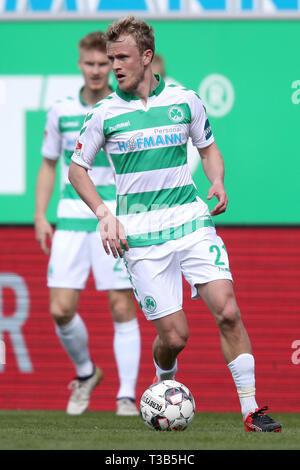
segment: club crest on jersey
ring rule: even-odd
[[[183,121],[185,117],[183,109],[179,106],[178,105],[174,105],[169,108],[168,115],[170,119],[171,120],[176,123],[179,123]]]

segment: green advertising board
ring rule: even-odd
[[[260,225],[281,224],[291,225],[300,223],[300,201],[299,188],[300,166],[299,149],[300,75],[296,49],[300,31],[300,21],[233,21],[229,20],[209,21],[150,21],[155,28],[157,52],[164,56],[168,76],[187,87],[199,92],[206,106],[216,141],[224,157],[226,172],[225,182],[229,198],[229,205],[226,213],[215,219],[216,224],[229,225],[256,224]],[[82,35],[98,29],[105,29],[109,21],[75,21],[43,22],[1,22],[0,40],[5,49],[0,61],[0,121],[1,127],[0,224],[31,224],[33,219],[36,176],[41,162],[40,152],[47,109],[63,93],[77,92],[82,80],[77,68],[77,44]],[[205,201],[209,186],[199,161],[193,163],[193,177],[202,197]],[[49,221],[56,223],[56,207],[60,186],[59,177],[48,212]],[[216,201],[209,201],[210,209]]]

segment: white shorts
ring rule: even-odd
[[[200,298],[195,285],[221,279],[228,279],[232,281],[228,257],[223,241],[216,233],[214,227],[207,227],[198,230],[181,238],[163,243],[144,247],[131,248],[125,254],[125,263],[127,267],[137,300],[147,319],[154,320],[173,313],[182,309],[183,295],[182,274],[191,286],[191,295],[193,299]]]
[[[132,289],[127,270],[121,258],[116,259],[111,255],[107,255],[103,247],[100,235],[98,231],[89,232],[75,231],[56,230],[53,238],[49,263],[48,268],[48,287],[61,288],[84,289],[91,269],[92,270],[96,288],[98,290],[111,290]]]

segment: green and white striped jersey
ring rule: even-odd
[[[190,136],[196,148],[203,148],[213,143],[214,139],[201,99],[194,91],[173,85],[166,86],[162,78],[157,75],[159,82],[149,97],[145,108],[140,99],[119,89],[95,105],[86,118],[80,133],[72,159],[76,163],[88,169],[94,164],[95,155],[103,147],[113,167],[116,177],[117,201],[117,216],[125,228],[128,242],[131,247],[152,245],[180,237],[200,228],[214,226],[207,206],[199,197],[187,163],[187,142]]]
[[[81,98],[81,92],[79,92],[78,97],[74,98],[69,97],[55,103],[48,113],[42,150],[43,157],[55,160],[62,156],[62,178],[63,186],[57,212],[57,229],[81,231],[95,231],[98,221],[94,214],[86,204],[82,201],[69,181],[68,176],[68,171],[72,156],[79,133],[84,121],[86,114],[91,110],[91,106],[86,105]],[[116,197],[115,179],[112,169],[103,149],[94,157],[93,166],[89,171],[89,175],[94,183],[102,199],[106,201],[115,201]]]

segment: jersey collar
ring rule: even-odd
[[[79,100],[81,104],[82,105],[86,107],[88,107],[90,106],[86,103],[84,101],[82,97],[83,88],[85,87],[82,86],[79,91]]]
[[[85,102],[84,101],[82,97],[82,93],[84,88],[84,86],[82,86],[79,91],[79,100],[81,104],[82,105],[87,108],[91,107],[90,105]],[[113,90],[112,88],[109,84],[109,88],[110,88],[112,92]]]
[[[156,95],[157,96],[162,92],[165,87],[165,83],[162,77],[158,74],[154,74],[155,78],[159,81],[157,85],[150,94],[149,97]],[[122,90],[118,87],[116,88],[116,92],[119,97],[128,102],[132,100],[139,100],[140,98],[132,94],[126,92]]]

